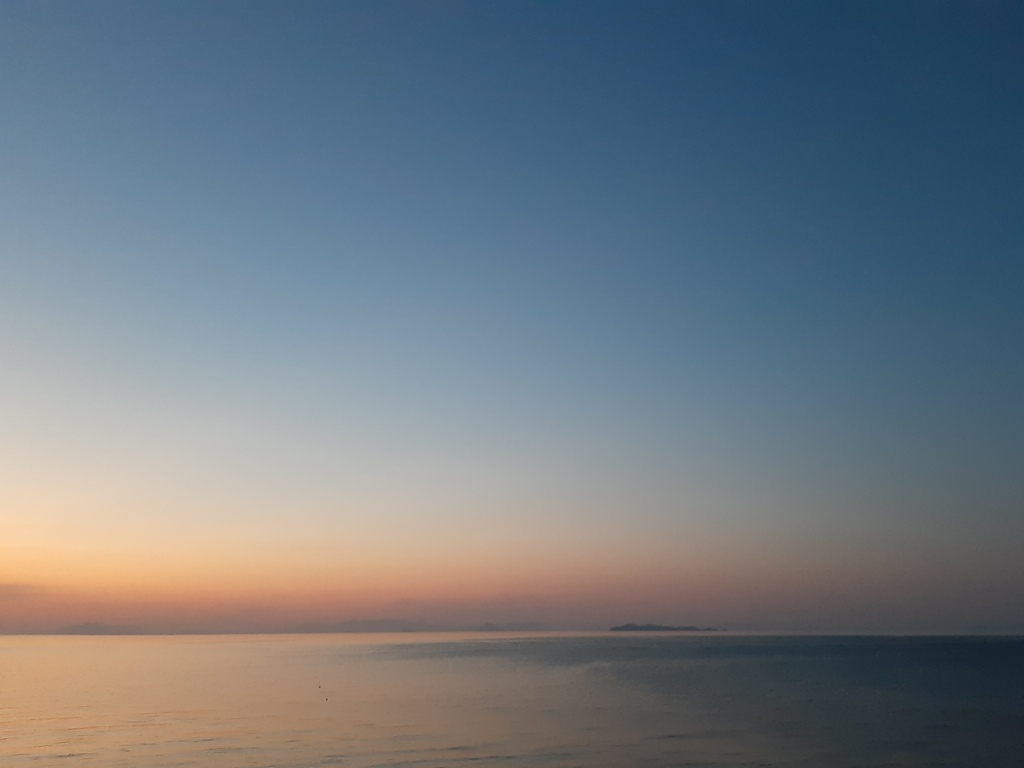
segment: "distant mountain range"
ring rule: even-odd
[[[610,631],[619,631],[632,632],[643,631],[647,632],[658,631],[689,632],[697,632],[724,631],[720,629],[711,627],[703,628],[693,626],[675,626],[652,624],[646,624],[640,625],[632,623],[610,627]]]
[[[145,634],[145,631],[140,627],[129,625],[113,625],[91,622],[62,627],[56,630],[51,634],[66,635],[124,635]]]
[[[480,625],[439,626],[428,622],[387,619],[350,621],[327,624],[306,624],[267,630],[273,632],[296,633],[368,633],[468,631],[489,632],[521,632],[552,630],[551,626],[536,622],[522,622],[503,624],[487,623]],[[151,634],[146,628],[129,625],[112,625],[94,622],[86,622],[53,630],[50,634],[77,635],[118,635]],[[714,632],[723,630],[713,627],[681,626],[628,623],[611,627],[609,631],[622,632]],[[177,634],[196,634],[195,630],[174,633]]]
[[[242,634],[254,633],[289,634],[430,632],[524,632],[547,631],[554,629],[549,625],[538,622],[525,622],[440,625],[421,620],[387,619],[345,621],[332,623],[308,623],[286,626],[270,626],[260,629],[243,631]],[[68,635],[132,635],[163,634],[167,632],[134,625],[119,625],[96,622],[85,622],[42,632],[45,634]],[[212,633],[192,629],[177,629],[168,634],[207,634]],[[219,629],[211,634],[236,634],[229,629]]]

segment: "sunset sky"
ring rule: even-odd
[[[602,628],[627,621],[820,631],[1024,631],[1024,4],[1009,2],[101,2],[11,0],[0,5],[0,632],[46,632],[89,621],[159,631],[268,631],[388,618],[443,627],[535,622],[558,628]]]

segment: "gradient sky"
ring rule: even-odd
[[[1024,628],[1024,4],[1007,2],[216,2],[9,2],[0,10],[0,631],[44,631],[88,621],[164,630],[274,630],[299,624],[397,618],[447,625],[531,621],[578,629],[635,621],[834,631],[959,631]]]

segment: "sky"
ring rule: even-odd
[[[530,623],[593,630],[629,621],[768,630],[963,632],[1024,630],[1024,5],[1011,2],[257,2],[77,2],[10,0],[0,10],[0,632],[46,632],[86,622],[164,632],[272,631],[389,619],[440,627]]]

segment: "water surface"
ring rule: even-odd
[[[837,638],[710,635],[426,635],[421,634],[185,637],[0,637],[0,763],[11,768],[81,765],[145,768],[191,766],[352,766],[506,766],[597,766],[1024,766],[1024,640],[1017,638]]]

